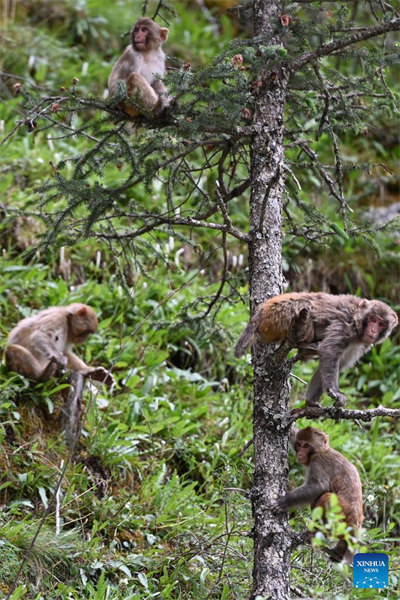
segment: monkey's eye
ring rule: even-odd
[[[380,329],[382,329],[386,328],[386,322],[382,319],[377,316],[378,315],[371,314],[369,318],[369,322],[372,323],[376,323]]]
[[[311,445],[307,443],[304,443],[303,446],[303,448],[307,449],[311,448]]]

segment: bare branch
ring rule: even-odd
[[[228,264],[228,255],[226,241],[226,232],[223,232],[222,237],[223,259],[223,270],[219,287],[214,297],[213,297],[204,314],[203,317],[204,318],[210,314],[212,308],[217,302],[220,297],[221,297],[223,289],[227,280]]]
[[[247,236],[234,227],[231,219],[228,213],[227,208],[221,195],[218,185],[216,185],[216,192],[217,202],[219,206],[223,216],[225,224],[225,231],[229,233],[233,236],[240,240],[244,240],[244,238],[250,239]]]
[[[341,206],[342,210],[346,209],[350,210],[350,208],[345,201],[341,193],[341,187],[338,194],[335,188],[335,183],[328,173],[325,167],[320,163],[319,158],[316,152],[312,150],[308,144],[304,141],[300,141],[299,145],[315,164],[318,171],[326,183],[333,197],[337,199]],[[338,168],[336,164],[336,171]],[[336,149],[335,151],[335,157],[336,155]]]
[[[322,418],[320,417],[330,418],[337,421],[342,419],[349,420],[371,421],[374,417],[396,418],[400,418],[400,409],[390,409],[380,406],[376,408],[367,410],[354,410],[342,408],[337,408],[332,406],[327,408],[308,407],[292,410],[290,420],[290,424],[301,418]]]

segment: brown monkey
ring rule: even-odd
[[[352,527],[354,535],[357,537],[363,521],[363,506],[361,481],[356,467],[340,453],[329,446],[329,437],[323,431],[312,427],[308,427],[298,431],[295,438],[294,447],[298,462],[307,468],[304,484],[278,499],[271,508],[274,510],[283,511],[299,505],[310,504],[312,509],[320,505],[325,510],[329,507],[331,494],[335,493],[348,526]],[[339,561],[345,558],[350,560],[351,554],[347,549],[347,543],[342,538],[329,553],[333,560]]]
[[[142,112],[139,107],[143,107],[144,111],[151,112],[158,115],[169,105],[170,101],[167,90],[160,78],[164,75],[166,58],[161,46],[167,40],[169,29],[161,27],[150,18],[144,17],[137,20],[131,31],[131,43],[126,48],[114,66],[108,81],[109,92],[111,96],[116,95],[116,85],[118,80],[125,81],[128,96],[135,104],[122,101],[118,105],[131,116],[137,116]]]
[[[307,360],[315,357],[319,357],[319,365],[309,385],[306,395],[306,405],[311,406],[320,406],[319,400],[323,392],[327,392],[335,401],[335,405],[341,406],[345,405],[346,397],[338,388],[339,371],[351,366],[374,344],[382,342],[391,332],[398,322],[397,314],[385,303],[377,300],[369,300],[350,295],[333,295],[325,293],[283,293],[268,300],[260,305],[236,344],[235,355],[239,357],[254,343],[257,332],[264,343],[280,341],[289,338],[290,343],[299,350],[296,360]]]
[[[75,303],[64,307],[52,307],[42,311],[34,316],[23,319],[17,325],[9,334],[5,354],[5,361],[7,368],[35,381],[44,381],[63,372],[67,368],[103,382],[112,387],[115,383],[112,375],[102,367],[91,367],[87,365],[72,352],[72,344],[84,342],[90,334],[96,332],[98,325],[98,320],[95,312],[90,306],[80,303]]]

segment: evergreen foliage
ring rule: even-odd
[[[244,239],[247,227],[241,216],[249,183],[252,99],[257,93],[257,76],[267,63],[270,70],[289,69],[293,61],[328,41],[340,40],[352,27],[354,16],[343,4],[326,9],[311,4],[290,7],[290,24],[286,29],[280,22],[273,25],[285,33],[287,48],[267,46],[263,38],[236,38],[204,69],[183,61],[169,73],[166,82],[176,102],[166,119],[136,119],[134,123],[115,106],[125,92],[106,102],[81,93],[79,81],[58,95],[47,96],[26,86],[21,87],[23,118],[16,128],[27,127],[39,142],[48,137],[55,149],[51,177],[38,187],[31,203],[39,205],[49,231],[44,243],[66,245],[88,236],[135,247],[136,261],[142,260],[137,238],[150,232],[157,239],[176,230],[188,241],[187,230],[205,227]],[[398,106],[398,92],[390,85],[396,73],[391,68],[399,58],[400,47],[389,39],[382,52],[373,42],[340,48],[333,59],[315,57],[294,72],[290,82],[285,123],[286,129],[288,172],[287,232],[291,233],[294,216],[298,219],[296,207],[307,216],[304,226],[295,224],[296,237],[303,236],[304,242],[320,240],[325,243],[338,233],[324,213],[304,199],[301,188],[313,182],[322,197],[332,198],[341,212],[347,237],[357,237],[371,230],[371,224],[352,223],[352,197],[344,193],[344,185],[357,168],[360,180],[371,167],[369,163],[355,165],[344,157],[341,148],[355,135],[373,133],[373,124],[369,123],[371,113],[381,120],[394,120]],[[73,152],[59,159],[58,146],[67,141]],[[358,8],[361,33],[370,18]],[[385,7],[384,20],[393,20],[395,8]],[[364,240],[374,242],[367,234]]]

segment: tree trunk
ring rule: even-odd
[[[274,362],[273,347],[257,343],[253,348],[252,362],[254,374],[254,476],[252,492],[252,501],[254,520],[254,558],[252,598],[269,598],[273,600],[288,600],[289,592],[290,533],[286,514],[280,516],[274,515],[267,508],[271,501],[286,491],[288,472],[287,456],[289,431],[287,425],[290,392],[288,383],[289,367],[287,360]],[[285,71],[266,62],[266,69],[260,75],[260,86],[254,109],[254,124],[256,132],[252,140],[251,159],[251,196],[249,261],[250,267],[250,297],[252,313],[259,303],[282,291],[281,253],[282,249],[282,205],[284,153],[283,144],[283,121],[288,77]],[[281,41],[277,37],[280,25],[279,16],[282,12],[281,3],[268,0],[254,0],[254,33],[268,35],[267,45],[279,45]]]
[[[81,431],[82,423],[82,398],[84,385],[85,381],[83,375],[77,372],[71,371],[70,374],[69,379],[71,386],[69,389],[65,405],[63,421],[63,425],[66,435],[67,444],[70,449],[75,449]]]

